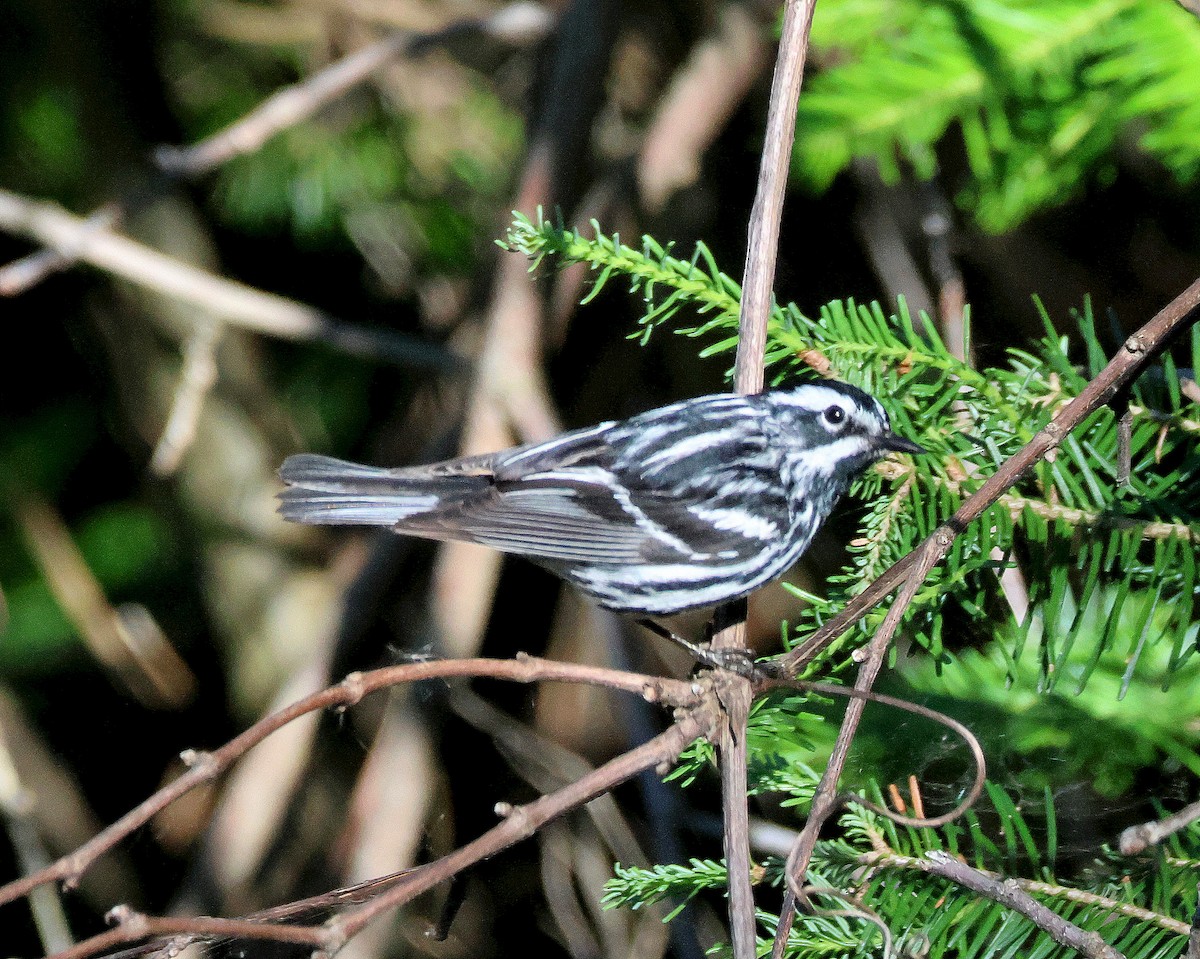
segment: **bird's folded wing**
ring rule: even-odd
[[[680,503],[658,496],[641,497],[635,504],[623,489],[575,470],[556,474],[534,474],[515,484],[497,484],[490,494],[417,515],[399,525],[399,529],[441,539],[464,539],[500,550],[565,564],[628,564],[696,562],[718,557],[724,560],[743,557],[763,548],[761,538],[729,523],[727,513],[716,518],[701,504]]]

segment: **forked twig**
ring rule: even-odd
[[[200,918],[150,917],[122,909],[117,911],[118,928],[80,943],[48,959],[88,959],[121,944],[132,944],[149,937],[187,936],[196,939],[231,936],[267,939],[310,946],[327,956],[333,954],[377,917],[537,832],[542,826],[583,805],[643,771],[673,760],[694,738],[712,738],[719,723],[718,714],[705,697],[663,733],[560,789],[523,806],[508,808],[503,821],[477,838],[438,860],[395,877],[383,894],[318,926],[292,926],[269,922]],[[464,665],[475,661],[444,661]]]

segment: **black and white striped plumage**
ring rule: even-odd
[[[919,446],[892,433],[882,405],[861,390],[845,384],[826,382],[747,396],[724,394],[694,398],[617,422],[569,432],[544,443],[417,467],[384,470],[309,454],[288,457],[279,474],[286,485],[279,510],[286,519],[307,523],[392,526],[395,532],[441,540],[465,540],[524,556],[554,571],[607,608],[642,615],[663,615],[737,599],[783,574],[794,564],[855,476],[888,451],[924,452]]]

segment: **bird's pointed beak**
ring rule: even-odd
[[[928,454],[927,450],[918,444],[895,433],[889,431],[878,438],[877,445],[881,450],[907,453],[915,455]]]

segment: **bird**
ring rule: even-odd
[[[605,608],[639,617],[665,616],[733,601],[782,576],[799,559],[844,492],[866,468],[889,452],[923,454],[925,448],[893,432],[880,401],[852,385],[829,380],[746,395],[727,393],[691,398],[624,419],[566,432],[547,441],[425,465],[391,468],[362,465],[315,454],[292,455],[281,465],[280,512],[285,519],[306,524],[383,526],[408,536],[475,543],[525,557],[557,574]]]

